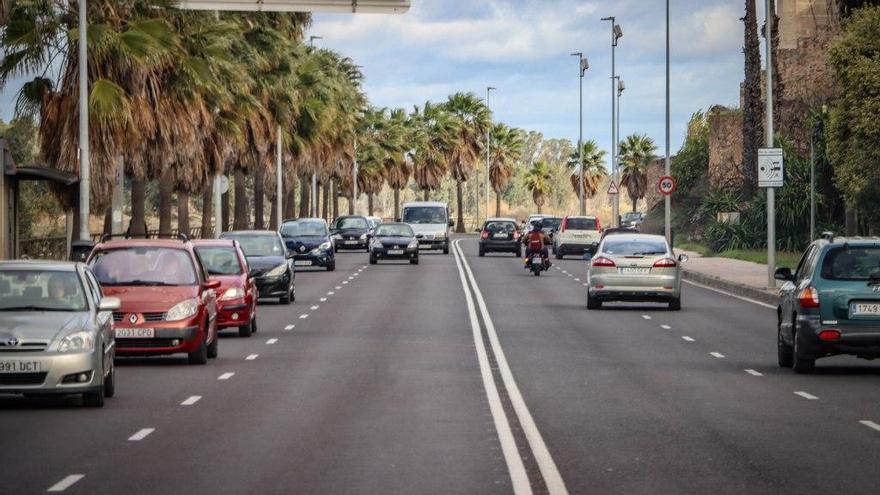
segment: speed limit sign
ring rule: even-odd
[[[663,195],[670,195],[674,192],[676,188],[676,184],[674,178],[670,176],[663,176],[659,178],[657,187],[659,192]]]

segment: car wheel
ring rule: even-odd
[[[811,359],[803,356],[804,349],[802,348],[803,343],[799,342],[802,340],[796,331],[794,338],[793,361],[792,366],[795,372],[799,374],[810,374],[814,372],[815,366],[815,359]]]
[[[444,246],[443,251],[442,251],[444,255],[448,255],[449,253],[449,248],[448,244]]]
[[[484,257],[485,255],[485,250],[483,248],[479,248],[479,252],[478,253],[479,257]]]
[[[335,263],[335,259],[334,259],[330,261],[327,267],[327,271],[335,271],[336,266]]]
[[[602,308],[602,301],[590,296],[588,291],[587,294],[587,310],[596,310]]]
[[[208,359],[207,350],[207,343],[203,339],[198,349],[188,354],[188,360],[189,364],[198,365],[202,365],[206,364]]]
[[[778,366],[785,368],[791,368],[793,365],[793,348],[785,343],[782,337],[780,323],[777,326],[777,348]]]
[[[207,356],[212,359],[217,358],[219,353],[219,336],[216,334],[214,339],[207,347]]]
[[[369,259],[369,264],[374,265],[378,264],[377,263],[377,261],[376,257],[371,255]]]
[[[521,248],[518,248],[514,253],[517,258],[521,258],[522,256],[522,252]]]
[[[253,330],[254,322],[253,317],[246,325],[242,325],[238,327],[238,331],[239,337],[248,338],[253,334]]]
[[[115,395],[115,365],[111,364],[110,372],[104,380],[103,393],[104,397],[110,398]]]
[[[96,408],[100,408],[104,406],[104,390],[98,390],[96,391],[83,393],[82,399],[84,407]]]
[[[564,255],[564,251],[561,247],[559,248],[554,248],[554,251],[555,257],[558,261],[559,260],[563,259]]]
[[[410,264],[414,265],[418,265],[419,263],[419,258],[417,257],[410,259]]]
[[[258,329],[257,320],[255,316],[252,320],[251,326],[252,330],[252,333],[257,333]]]
[[[681,296],[680,296],[668,302],[668,309],[672,311],[680,311],[681,309]]]
[[[294,293],[294,289],[290,288],[288,293],[280,298],[280,303],[286,305],[291,303],[295,298]]]

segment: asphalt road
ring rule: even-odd
[[[52,488],[80,494],[408,493],[578,493],[597,494],[736,493],[878,493],[880,482],[880,364],[844,357],[819,360],[815,376],[796,375],[775,365],[775,310],[694,286],[685,286],[682,312],[670,312],[657,305],[609,305],[602,311],[586,311],[584,298],[585,262],[571,258],[557,262],[552,272],[533,278],[511,254],[477,258],[475,238],[460,241],[462,255],[424,254],[419,266],[386,262],[370,267],[365,253],[339,253],[336,272],[299,272],[296,303],[288,306],[261,304],[257,333],[247,340],[230,331],[220,342],[220,357],[205,366],[187,366],[184,358],[126,359],[118,362],[117,395],[101,410],[78,408],[78,399],[30,399],[0,397],[0,465],[3,469],[2,493],[42,493]]]

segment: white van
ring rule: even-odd
[[[449,228],[454,224],[450,216],[448,204],[440,202],[410,202],[403,204],[400,221],[411,226],[417,237],[420,250],[442,250],[444,254],[449,254]]]

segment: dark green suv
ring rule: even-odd
[[[871,359],[880,357],[880,237],[862,237],[836,238],[830,233],[825,233],[807,249],[794,273],[789,267],[776,269],[776,279],[785,282],[781,289],[778,310],[778,362],[781,367],[793,367],[796,373],[812,373],[817,358],[842,354],[854,355],[860,358]]]

